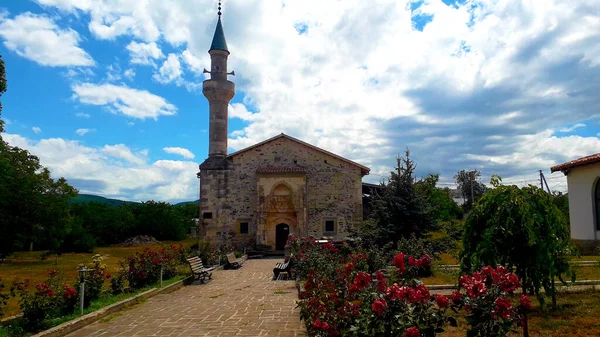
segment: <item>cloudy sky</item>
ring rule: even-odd
[[[440,172],[445,185],[459,169],[480,169],[486,183],[492,173],[500,174],[506,182],[534,183],[540,169],[544,170],[551,189],[567,189],[561,173],[549,174],[550,166],[600,151],[600,0],[416,0],[341,1],[293,0],[230,0],[223,3],[223,24],[230,52],[229,70],[234,70],[237,93],[230,106],[229,151],[237,150],[283,132],[371,167],[367,182],[380,182],[394,165],[394,156],[408,147],[417,163],[417,176]],[[6,63],[9,90],[2,98],[6,128],[4,139],[37,155],[56,177],[65,176],[81,192],[132,200],[188,201],[198,197],[197,165],[207,157],[208,104],[201,92],[202,70],[210,65],[208,50],[216,22],[216,0],[24,0],[0,2],[0,51]]]

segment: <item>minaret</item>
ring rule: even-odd
[[[221,21],[221,3],[219,2],[218,20],[211,46],[209,52],[211,59],[211,71],[204,70],[205,73],[210,73],[210,79],[203,81],[203,93],[209,102],[209,158],[226,157],[228,148],[227,144],[228,134],[228,104],[235,94],[235,84],[227,79],[227,75],[234,75],[235,72],[227,73],[227,60],[230,53],[227,46]]]

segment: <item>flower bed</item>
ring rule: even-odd
[[[167,280],[175,277],[185,257],[181,246],[172,245],[159,250],[146,249],[143,253],[137,253],[126,258],[120,262],[121,269],[118,275],[114,277],[106,272],[106,266],[102,262],[102,258],[99,254],[92,256],[92,264],[88,266],[83,265],[79,267],[86,267],[89,271],[84,275],[85,287],[84,304],[87,312],[92,309],[105,306],[127,297],[132,296],[155,285],[160,278],[160,270],[163,269],[163,279]],[[65,282],[61,274],[52,269],[48,274],[46,281],[38,283],[33,287],[28,280],[15,279],[11,288],[11,295],[19,298],[19,304],[23,313],[22,317],[13,322],[9,327],[0,328],[0,335],[19,336],[40,331],[78,316],[75,309],[80,302],[79,284],[82,280],[78,279],[73,288]],[[105,282],[110,281],[111,285],[111,292],[105,286]]]
[[[513,305],[511,300],[513,292],[519,285],[517,276],[500,267],[496,269],[486,267],[481,272],[461,277],[461,291],[456,291],[451,298],[441,295],[432,295],[427,287],[416,278],[420,272],[431,264],[431,258],[427,255],[416,257],[398,253],[393,258],[394,269],[386,275],[378,269],[374,273],[368,263],[368,252],[361,252],[346,246],[336,247],[329,243],[320,245],[310,238],[292,238],[291,243],[295,257],[293,267],[300,278],[299,299],[300,314],[305,323],[310,336],[402,336],[406,337],[435,336],[443,332],[446,325],[457,325],[456,321],[447,310],[464,313],[469,323],[468,336],[505,336],[510,331],[516,329],[523,320],[523,314],[530,305],[527,296],[522,297],[520,303]]]

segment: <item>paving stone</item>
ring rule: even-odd
[[[239,270],[221,270],[213,272],[213,281],[203,285],[190,285],[172,293],[153,297],[143,304],[124,312],[108,321],[94,323],[68,335],[70,337],[97,336],[237,336],[306,336],[306,331],[299,317],[299,311],[296,307],[297,294],[294,281],[271,281],[273,265],[281,260],[271,259],[247,260]]]

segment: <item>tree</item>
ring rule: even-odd
[[[152,236],[159,240],[183,240],[193,224],[192,219],[186,217],[177,209],[168,203],[162,202],[157,202],[152,200],[144,202],[140,205],[131,206],[136,220],[136,232]]]
[[[541,287],[552,296],[555,305],[554,278],[558,277],[561,281],[563,275],[572,276],[568,262],[571,256],[577,254],[571,242],[567,219],[552,201],[553,196],[534,186],[520,188],[516,186],[500,186],[500,177],[492,177],[493,188],[489,191],[475,204],[473,210],[466,216],[463,238],[463,250],[460,255],[462,272],[469,273],[487,265],[493,266],[502,265],[508,268],[515,269],[520,278],[524,293],[536,293],[543,305],[543,298],[539,296]]]
[[[429,174],[428,176],[418,181],[413,185],[416,193],[425,203],[426,207],[425,211],[437,222],[452,221],[462,216],[462,210],[453,200],[451,196],[451,192],[449,188],[440,189],[436,186],[439,180],[439,174]]]
[[[11,146],[0,138],[0,234],[0,255],[7,255],[17,249],[24,249],[31,243],[37,241],[54,250],[58,250],[67,233],[69,216],[68,200],[78,192],[63,178],[56,180],[52,179],[49,170],[41,165],[38,158],[26,150]],[[6,82],[4,64],[0,57],[0,97],[6,90]],[[3,131],[3,124],[0,119],[0,131]]]
[[[408,237],[413,233],[418,237],[422,236],[434,229],[435,223],[426,211],[426,206],[424,201],[416,192],[414,187],[415,181],[413,176],[416,165],[410,158],[410,151],[406,149],[404,157],[397,157],[397,166],[395,172],[391,171],[391,176],[386,187],[381,194],[374,195],[372,203],[373,210],[371,216],[377,223],[375,230],[376,244],[383,245],[389,242],[395,242],[404,237]]]
[[[467,211],[471,210],[474,202],[478,200],[484,194],[487,189],[485,185],[479,181],[481,177],[481,173],[477,170],[469,170],[471,171],[460,170],[454,177],[456,182],[465,202],[463,206],[464,210]]]

